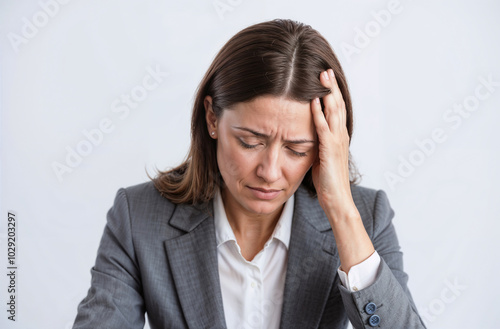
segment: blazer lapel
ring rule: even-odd
[[[295,207],[288,256],[288,260],[280,328],[286,329],[291,328],[304,328],[317,327],[320,322],[324,307],[331,291],[337,268],[340,265],[334,237],[330,225],[316,199],[310,197],[305,189],[299,188],[295,195]]]
[[[179,204],[170,224],[175,227],[188,233],[175,238],[165,241],[165,248],[180,302],[189,328],[226,328],[225,322],[218,270],[215,231],[213,217],[206,211]]]

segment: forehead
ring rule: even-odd
[[[288,130],[309,131],[312,127],[312,114],[309,102],[300,102],[281,97],[267,95],[258,97],[248,102],[244,102],[233,105],[230,109],[223,112],[223,116],[234,123],[250,125],[256,128],[264,129],[269,132],[281,130]]]

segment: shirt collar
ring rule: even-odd
[[[233,231],[228,221],[220,192],[220,189],[217,189],[215,196],[213,200],[214,216],[217,246],[218,247],[228,241],[232,240],[236,242],[236,239]],[[291,233],[291,227],[293,215],[294,203],[294,194],[286,202],[272,235],[269,240],[270,241],[275,238],[283,243],[288,250]]]

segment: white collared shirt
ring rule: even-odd
[[[214,198],[214,216],[217,246],[218,266],[226,325],[230,329],[269,328],[279,328],[280,323],[287,264],[287,256],[290,239],[294,206],[294,196],[292,195],[285,204],[281,215],[271,236],[263,248],[251,261],[247,261],[242,255],[233,231],[228,221],[221,196],[218,190]],[[376,251],[368,259],[350,269],[348,277],[339,267],[338,271],[342,284],[352,291],[360,290],[374,283],[380,259]]]

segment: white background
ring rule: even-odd
[[[253,0],[187,1],[92,1],[74,0],[64,5],[53,1],[0,1],[1,175],[0,328],[70,328],[79,303],[90,287],[90,273],[106,218],[117,189],[149,180],[146,174],[178,164],[186,155],[189,139],[190,113],[195,90],[217,51],[233,35],[248,25],[275,18],[292,18],[311,25],[327,38],[339,57],[348,78],[354,104],[355,128],[351,149],[363,179],[361,185],[386,191],[396,214],[394,223],[398,232],[413,297],[429,328],[498,328],[499,255],[499,156],[500,88],[499,3],[495,1],[400,1],[393,8],[388,1],[353,1],[339,0],[294,2]],[[7,320],[7,211],[17,213],[18,310],[16,323]],[[148,67],[169,73],[126,117],[112,110],[112,104],[141,84]],[[82,131],[96,129],[105,117],[113,124],[113,131],[105,134],[79,163],[58,178],[53,169],[54,162],[65,165],[69,148],[75,150],[87,140]],[[441,129],[441,138],[423,154],[416,142],[431,138],[435,129]],[[451,111],[465,103],[468,108],[460,122],[447,121],[444,115],[459,116]],[[481,80],[494,80],[490,92],[482,86]],[[376,14],[389,8],[394,10],[390,17]],[[400,180],[391,184],[386,175],[399,175]],[[414,169],[401,173],[407,160]]]

